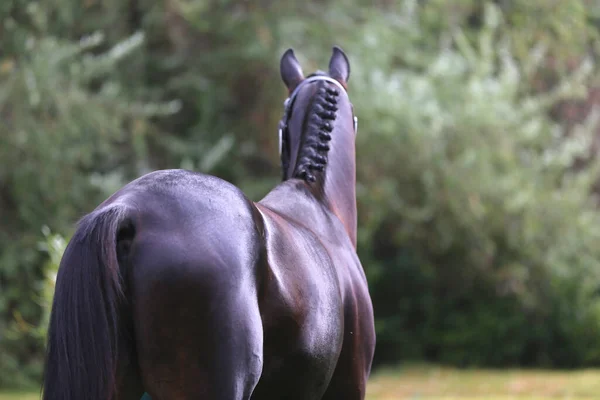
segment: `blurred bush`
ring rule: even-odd
[[[340,44],[351,57],[350,95],[360,120],[358,139],[359,252],[370,280],[377,318],[377,363],[422,359],[465,365],[514,365],[567,366],[600,365],[599,250],[600,222],[593,190],[598,182],[598,163],[593,152],[599,114],[585,93],[595,85],[598,11],[593,2],[581,0],[542,3],[525,0],[475,1],[402,1],[270,2],[158,0],[37,2],[13,0],[0,3],[0,116],[0,310],[0,386],[22,384],[39,377],[51,275],[63,242],[48,230],[68,236],[75,221],[126,182],[152,169],[182,167],[218,175],[235,183],[257,200],[276,183],[279,175],[276,128],[286,91],[279,79],[278,58],[286,47],[294,47],[307,72],[326,66],[331,44]],[[583,105],[585,118],[564,122],[558,109],[571,104]]]
[[[372,46],[355,55],[361,62],[354,70],[354,102],[367,129],[359,143],[360,202],[362,259],[367,267],[377,314],[379,362],[411,358],[426,358],[462,365],[518,365],[579,366],[599,362],[600,336],[598,314],[600,254],[595,245],[600,235],[596,202],[589,196],[598,180],[598,162],[591,157],[591,145],[597,130],[597,109],[568,134],[548,113],[560,101],[584,97],[594,69],[591,59],[582,55],[575,68],[540,94],[533,84],[547,66],[544,47],[536,46],[519,58],[500,9],[488,2],[475,33],[454,27],[439,47],[428,51],[418,44],[428,42],[417,8],[407,8],[404,15],[373,17],[357,37],[370,37]],[[374,61],[370,51],[379,55]]]

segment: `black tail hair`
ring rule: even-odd
[[[42,400],[112,400],[116,393],[116,373],[118,354],[119,310],[123,295],[123,286],[117,255],[117,239],[119,231],[127,217],[127,208],[122,205],[113,205],[93,212],[82,219],[62,258],[58,272],[48,332],[47,350],[43,386]]]

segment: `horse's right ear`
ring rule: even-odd
[[[304,80],[304,77],[302,69],[297,59],[296,58],[292,49],[288,49],[283,55],[280,62],[280,71],[281,77],[283,81],[287,87],[290,93]]]

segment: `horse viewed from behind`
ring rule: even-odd
[[[306,78],[291,48],[281,57],[280,72],[289,94],[279,132],[283,181],[257,203],[250,201],[237,187],[216,177],[182,170],[167,170],[150,173],[126,185],[81,220],[60,263],[49,329],[43,392],[43,400],[138,400],[146,392],[155,400],[364,399],[375,343],[373,313],[366,278],[356,252],[355,139],[357,122],[346,90],[350,72],[349,61],[341,49],[334,47],[327,74],[318,72]]]

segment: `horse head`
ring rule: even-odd
[[[352,117],[354,134],[357,129],[357,117],[353,115],[353,108],[346,93],[350,72],[349,60],[341,48],[335,46],[330,60],[328,74],[318,71],[305,78],[300,65],[292,49],[286,51],[280,60],[280,71],[282,79],[289,91],[289,96],[284,102],[285,111],[279,127],[280,153],[282,163],[284,180],[293,177],[315,183],[318,171],[324,171],[327,165],[332,135],[335,126],[335,134],[339,136],[345,135],[344,130],[349,130],[347,125],[336,123],[337,117]]]

